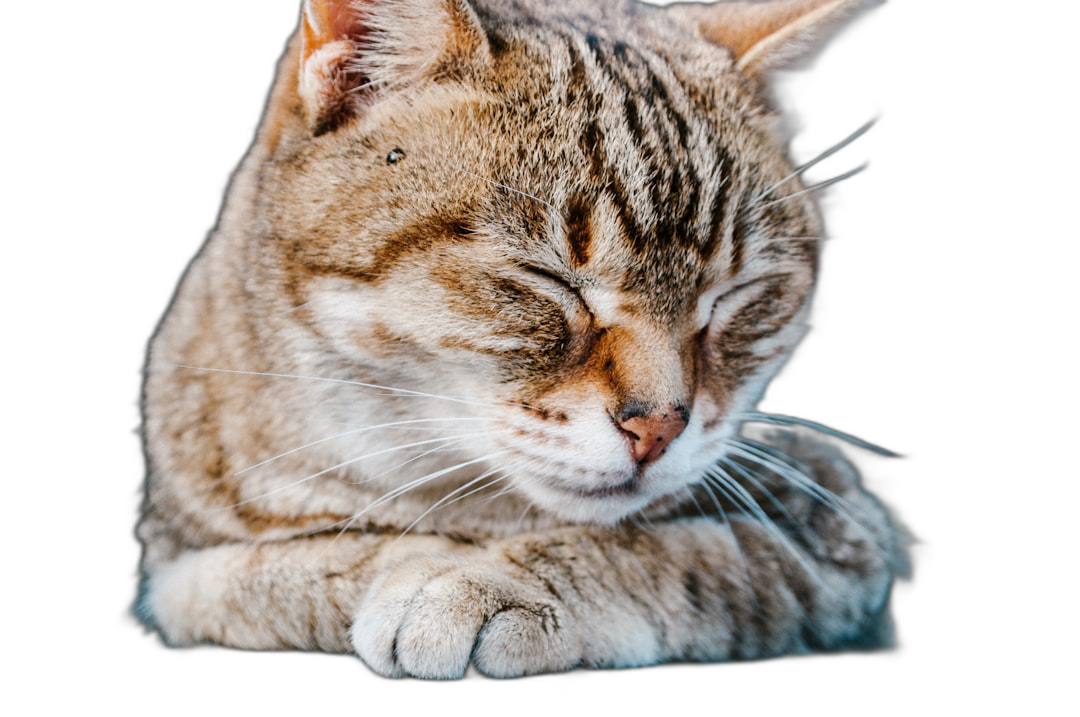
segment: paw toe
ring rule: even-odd
[[[471,659],[484,674],[502,677],[566,670],[576,666],[580,652],[572,642],[567,613],[560,607],[498,571],[476,564],[454,566],[431,566],[427,569],[412,569],[393,575],[372,586],[354,622],[351,636],[356,653],[375,671],[386,676],[412,676],[430,679],[453,679],[463,677]]]

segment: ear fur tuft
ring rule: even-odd
[[[470,60],[484,57],[487,50],[486,35],[466,0],[304,0],[301,24],[302,46],[297,90],[307,111],[310,128],[317,134],[333,130],[361,112],[379,93],[412,86],[426,79],[437,78],[440,66],[464,65]]]
[[[740,71],[753,78],[760,79],[770,70],[799,59],[815,49],[826,34],[858,11],[881,0],[733,0],[709,4],[689,3],[673,5],[668,8],[674,15],[695,25],[704,38],[730,50]]]

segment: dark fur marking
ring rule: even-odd
[[[782,275],[769,280],[759,295],[739,310],[730,320],[720,333],[719,341],[730,354],[735,347],[744,346],[774,334],[784,328],[802,304],[801,300],[797,301],[790,296],[785,285],[787,277]]]
[[[644,57],[637,56],[635,64],[648,78],[648,87],[645,95],[657,119],[664,118],[667,123],[653,122],[654,132],[661,144],[659,157],[648,147],[638,147],[642,154],[653,167],[657,177],[668,176],[667,191],[659,181],[652,184],[652,203],[659,216],[656,237],[661,246],[696,246],[691,228],[699,199],[699,180],[694,174],[693,168],[684,158],[688,149],[689,128],[670,91]],[[673,127],[676,135],[672,137],[666,124]]]
[[[725,148],[721,146],[717,149],[718,159],[718,169],[723,175],[712,203],[710,214],[710,222],[702,249],[702,254],[705,259],[710,259],[714,256],[724,237],[725,219],[729,210],[729,192],[733,181],[732,168],[733,163],[730,155]]]
[[[684,574],[683,579],[684,589],[687,595],[691,605],[696,612],[703,613],[705,608],[702,598],[702,587],[698,576],[695,570],[691,569]]]
[[[641,254],[648,248],[649,242],[641,226],[630,207],[631,197],[622,179],[614,170],[608,161],[605,144],[604,134],[597,121],[593,118],[586,126],[582,135],[583,149],[590,160],[591,174],[595,186],[609,187],[613,195],[613,201],[624,238],[637,253]],[[613,78],[615,85],[622,84],[617,76],[612,74],[601,38],[593,34],[588,34],[586,40],[597,67]],[[594,97],[593,101],[599,110],[600,99]],[[590,112],[591,117],[596,117],[599,112]]]
[[[508,360],[512,359],[518,355],[516,351],[503,350],[482,346],[459,336],[445,336],[439,340],[439,345],[444,348],[451,349],[458,349]]]
[[[233,514],[244,523],[252,533],[257,534],[270,530],[284,527],[295,528],[309,528],[314,524],[324,523],[330,525],[338,525],[348,520],[351,516],[339,513],[325,512],[292,516],[270,513],[258,508],[253,504],[247,504],[233,509]]]
[[[530,415],[538,418],[543,421],[554,421],[558,423],[565,423],[569,420],[569,416],[563,411],[553,411],[548,407],[540,405],[523,405],[520,407]],[[527,403],[524,399],[518,401],[518,403]]]
[[[732,277],[737,276],[743,267],[746,244],[747,227],[743,221],[736,219],[735,225],[733,229],[730,253],[730,264],[728,270],[728,275]]]
[[[605,174],[597,178],[603,183],[605,175],[612,192],[618,221],[622,230],[623,238],[637,255],[641,255],[647,253],[651,246],[651,242],[630,206],[632,197],[621,179],[614,172],[606,168]]]
[[[371,562],[385,545],[388,540],[386,537],[381,537],[375,545],[356,562],[351,565],[347,570],[335,571],[328,571],[324,573],[324,580],[333,580],[341,578],[349,580],[357,580],[362,576],[365,570]]]
[[[472,233],[470,227],[469,219],[462,215],[456,216],[452,215],[435,215],[401,230],[384,241],[376,252],[372,268],[377,272],[385,272],[399,263],[410,254],[428,250],[438,242],[469,239]]]
[[[435,215],[402,229],[386,239],[378,246],[370,263],[365,265],[351,263],[338,252],[333,251],[334,239],[324,239],[322,245],[317,241],[303,242],[299,241],[283,242],[283,246],[289,266],[297,273],[313,276],[327,276],[343,278],[363,283],[378,284],[399,264],[411,255],[429,250],[438,243],[470,240],[472,234],[468,218],[465,214]],[[295,301],[302,303],[307,300],[297,287]]]
[[[651,88],[652,94],[669,113],[669,117],[675,125],[679,143],[682,149],[689,149],[689,127],[683,115],[677,110],[674,100],[667,88],[660,79],[658,75],[649,68],[649,73],[651,80]]]
[[[494,15],[487,11],[483,7],[472,5],[472,9],[476,13],[486,37],[491,54],[497,60],[502,58],[510,50],[510,42],[496,29],[505,22],[503,17]]]
[[[532,563],[547,557],[546,555],[538,555],[528,562],[524,562],[513,557],[508,552],[504,551],[504,557],[513,565],[534,578],[543,585],[546,591],[559,601],[564,601],[561,594],[550,579],[541,573]]]
[[[510,602],[505,604],[491,615],[490,620],[500,613],[515,611],[524,613],[540,624],[541,628],[545,634],[551,635],[562,629],[557,611],[551,606],[542,604],[531,604],[520,602]]]
[[[524,344],[512,350],[499,350],[482,347],[459,335],[441,338],[444,345],[497,356],[502,360],[500,367],[507,381],[520,380],[541,381],[558,373],[566,360],[574,336],[567,318],[557,302],[506,276],[475,269],[462,270],[456,267],[439,267],[432,271],[432,277],[450,291],[447,306],[460,315],[488,325],[484,328],[484,336],[506,337],[525,340]]]
[[[640,143],[643,140],[645,132],[644,128],[642,124],[635,98],[629,94],[625,96],[623,104],[626,118],[629,128],[631,136]]]
[[[566,206],[566,235],[571,251],[571,259],[575,266],[582,266],[588,263],[590,257],[592,237],[591,203],[582,194],[576,194],[569,199]]]
[[[589,85],[585,65],[581,55],[571,38],[565,38],[565,45],[569,58],[570,70],[566,88],[566,102],[568,106],[574,106],[587,97],[587,89]]]

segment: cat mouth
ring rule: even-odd
[[[579,523],[613,525],[635,511],[644,508],[651,500],[649,482],[643,479],[639,472],[635,471],[608,477],[615,481],[595,487],[552,479],[533,482],[531,489],[526,491],[530,500],[538,506],[564,519]]]
[[[560,483],[548,483],[547,485],[561,492],[580,498],[595,500],[600,500],[619,497],[629,497],[635,495],[639,492],[641,484],[636,473],[620,483],[596,488],[587,488]]]
[[[570,492],[579,497],[590,499],[606,499],[616,497],[628,497],[637,493],[637,485],[635,481],[631,480],[621,484],[594,490],[576,489],[571,489]]]

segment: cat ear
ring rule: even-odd
[[[466,0],[304,0],[300,31],[301,43],[298,88],[312,131],[319,134],[335,129],[370,105],[380,93],[412,85],[453,67],[463,68],[467,61],[480,59],[487,54],[486,35]]]
[[[734,56],[738,69],[748,76],[760,78],[770,69],[797,60],[815,49],[829,31],[874,0],[734,0],[710,4],[687,4],[670,6],[671,12],[696,24],[703,37],[730,50]]]

